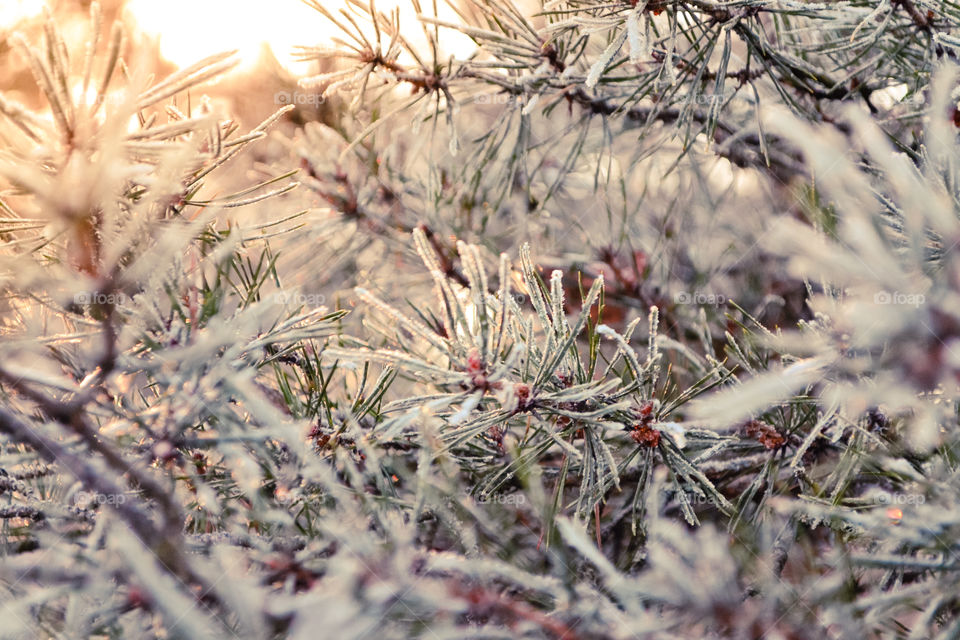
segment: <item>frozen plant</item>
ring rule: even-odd
[[[960,629],[957,394],[960,315],[957,286],[958,192],[956,56],[960,9],[926,0],[771,1],[647,0],[617,2],[464,0],[443,7],[412,1],[416,18],[351,0],[307,3],[338,32],[336,46],[298,49],[324,71],[301,82],[329,119],[313,123],[296,103],[257,123],[240,123],[200,89],[236,62],[224,53],[156,80],[131,58],[118,27],[105,34],[96,2],[88,42],[77,48],[49,18],[36,36],[15,38],[17,59],[33,73],[44,106],[30,109],[4,88],[0,102],[0,637],[213,638],[954,638]],[[453,33],[474,48],[447,49]]]

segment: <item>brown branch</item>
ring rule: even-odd
[[[171,532],[156,528],[148,514],[131,501],[115,501],[109,506],[115,510],[125,523],[155,554],[164,568],[185,583],[197,585],[201,588],[199,599],[215,605],[222,604],[213,591],[213,586],[194,570],[183,552],[184,545],[180,543],[181,531]],[[47,462],[58,465],[66,470],[87,489],[101,495],[120,495],[124,493],[123,487],[114,482],[58,441],[43,435],[39,429],[27,424],[5,408],[0,407],[0,433],[6,433],[16,441],[32,448]]]
[[[27,519],[37,521],[45,519],[45,514],[37,508],[28,506],[13,506],[0,508],[0,520],[7,519]]]
[[[917,27],[928,34],[932,33],[933,20],[932,11],[925,15],[918,9],[912,0],[893,0],[891,4],[895,7],[900,7],[904,9]]]
[[[170,490],[162,486],[152,478],[127,462],[122,455],[105,442],[99,439],[95,430],[83,417],[82,402],[60,402],[32,388],[20,379],[6,371],[0,369],[0,379],[20,394],[36,403],[39,409],[51,419],[70,429],[93,451],[100,454],[111,467],[122,475],[127,475],[144,494],[158,503],[164,516],[165,529],[179,531],[184,520],[184,514],[173,498]]]

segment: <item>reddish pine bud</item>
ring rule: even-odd
[[[638,444],[652,448],[658,447],[661,435],[659,430],[650,427],[639,423],[630,433],[631,438]]]
[[[531,389],[529,385],[525,383],[516,383],[514,386],[514,393],[517,400],[517,410],[525,410],[530,406],[531,394]]]
[[[516,394],[518,399],[523,400],[529,399],[531,389],[529,385],[525,383],[517,383],[514,388]]]
[[[127,594],[127,606],[132,609],[146,608],[148,604],[148,600],[147,596],[139,586],[131,586]]]
[[[483,362],[479,353],[475,350],[469,354],[468,359],[468,370],[471,372],[479,372],[483,370],[484,366]]]
[[[782,446],[786,443],[786,438],[782,435],[772,426],[760,420],[751,420],[744,424],[743,430],[746,436],[756,439],[761,444],[766,448],[770,450],[776,449]]]

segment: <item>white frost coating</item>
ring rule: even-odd
[[[113,531],[110,543],[111,550],[123,558],[124,563],[137,578],[140,584],[148,588],[153,605],[175,623],[170,630],[174,634],[192,638],[212,640],[220,636],[215,631],[216,625],[205,614],[201,605],[181,592],[180,586],[172,576],[166,572],[153,551],[145,547],[143,543],[125,528],[115,527]]]
[[[780,371],[761,375],[746,382],[730,390],[710,395],[707,399],[694,403],[691,408],[691,416],[694,421],[698,420],[713,428],[729,428],[763,410],[791,397],[808,385],[819,379],[827,362],[821,358],[810,358],[798,362]]]
[[[665,57],[664,67],[666,71],[666,76],[669,86],[675,85],[677,81],[677,75],[674,63],[674,57],[676,49],[676,37],[672,36],[670,42],[670,47],[666,56]]]
[[[612,337],[617,335],[616,331],[612,329],[612,328],[605,324],[601,324],[596,327],[597,334],[598,333],[605,336]]]
[[[531,96],[522,110],[522,114],[526,116],[531,114],[533,111],[533,109],[539,101],[540,96],[539,94],[535,94]]]
[[[625,31],[619,34],[608,46],[600,57],[594,63],[591,67],[585,83],[588,88],[592,88],[596,86],[603,72],[623,45],[626,40],[627,35]]]
[[[639,20],[640,13],[636,10],[629,12],[626,22],[626,26],[629,46],[629,58],[631,63],[636,63],[641,61],[645,47],[644,34],[641,34]]]
[[[658,422],[652,424],[651,427],[660,431],[665,431],[671,434],[678,447],[682,449],[686,447],[686,428],[682,424],[674,422]]]
[[[458,424],[466,420],[477,406],[482,398],[483,394],[483,391],[478,391],[467,398],[460,410],[449,419],[450,424]]]

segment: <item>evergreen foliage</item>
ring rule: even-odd
[[[37,112],[0,93],[0,634],[13,638],[955,638],[960,636],[960,413],[960,164],[957,53],[960,49],[960,4],[922,0],[848,0],[826,3],[779,0],[630,0],[613,2],[489,0],[452,1],[457,21],[413,0],[419,25],[360,1],[308,1],[341,34],[336,48],[299,47],[325,71],[300,82],[329,101],[330,121],[298,124],[293,104],[250,128],[196,95],[237,61],[223,53],[156,81],[125,64],[119,26],[105,36],[96,2],[86,49],[72,51],[51,18],[39,42],[16,41],[47,103]],[[287,153],[246,173],[235,163],[272,136]],[[444,49],[454,32],[473,40],[475,51],[459,58]]]

